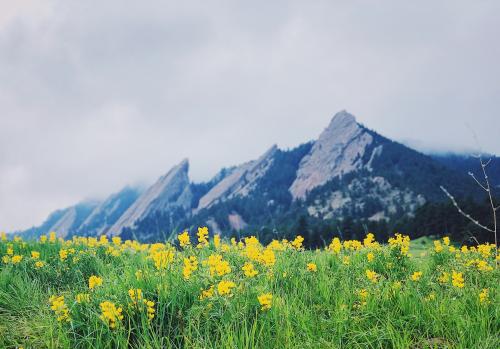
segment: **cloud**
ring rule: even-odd
[[[316,137],[337,110],[346,109],[358,116],[359,121],[389,137],[400,140],[416,140],[427,148],[469,149],[476,147],[467,123],[477,133],[485,150],[500,154],[499,79],[500,47],[496,44],[500,29],[496,15],[500,9],[499,2],[447,1],[409,4],[398,1],[380,3],[315,1],[307,4],[299,1],[207,2],[144,1],[37,1],[6,2],[0,5],[0,206],[0,225],[7,230],[24,228],[41,222],[51,210],[72,204],[82,199],[103,197],[129,183],[150,183],[185,156],[191,159],[191,178],[205,180],[220,168],[256,158],[275,142],[282,147],[291,147]]]

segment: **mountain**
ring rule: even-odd
[[[78,230],[78,229],[85,220],[99,204],[98,202],[83,202],[73,206],[53,212],[49,216],[40,226],[31,228],[21,233],[28,238],[34,238],[52,231],[56,231],[60,237],[68,237]]]
[[[467,154],[445,153],[443,154],[429,154],[432,158],[441,163],[450,169],[459,173],[464,174],[473,173],[477,179],[483,181],[484,177],[482,171],[479,159],[475,155]],[[486,169],[489,179],[490,185],[496,189],[496,196],[500,195],[500,157],[493,155],[483,155],[482,161],[488,164]],[[470,178],[468,179],[472,181],[474,179]]]
[[[230,168],[222,169],[208,182],[194,183],[189,180],[189,162],[185,160],[175,166],[142,193],[127,188],[104,201],[87,208],[86,214],[80,213],[77,220],[75,207],[53,213],[42,226],[31,234],[56,227],[64,233],[120,235],[124,238],[136,238],[150,241],[168,238],[172,233],[206,224],[214,231],[229,235],[238,235],[242,230],[260,235],[263,241],[300,233],[307,235],[311,244],[320,244],[336,233],[343,234],[344,238],[355,237],[355,227],[358,231],[369,229],[385,234],[394,229],[410,229],[410,222],[429,216],[429,205],[440,205],[448,200],[438,186],[446,186],[458,199],[467,198],[473,203],[482,199],[482,193],[464,170],[473,164],[469,158],[426,155],[385,137],[357,122],[354,116],[343,110],[335,115],[317,140],[302,144],[292,149],[280,149],[274,144],[258,158]],[[500,176],[498,170],[495,178]]]
[[[290,188],[290,191],[295,199],[304,199],[311,190],[325,184],[332,179],[360,169],[365,165],[369,166],[369,164],[363,164],[363,156],[368,147],[373,141],[372,135],[360,125],[356,122],[355,117],[345,111],[341,111],[335,115],[328,127],[323,131],[307,155],[301,161],[298,169],[296,178]],[[377,156],[379,152],[379,148],[374,148],[371,157]]]
[[[198,205],[194,212],[204,209],[228,199],[238,196],[244,197],[249,195],[255,188],[260,178],[265,175],[272,163],[274,155],[278,149],[276,145],[273,145],[270,149],[263,154],[259,159],[245,163],[233,169],[231,173],[226,176],[209,190],[205,195],[200,198]]]
[[[122,234],[124,229],[133,230],[138,222],[156,213],[171,212],[179,209],[186,212],[191,209],[192,193],[188,176],[189,162],[185,159],[173,168],[166,174],[158,179],[156,183],[154,184],[141,195],[137,199],[123,214],[109,230],[110,234],[114,235],[118,235]]]
[[[98,236],[107,233],[110,229],[124,213],[137,199],[142,192],[136,188],[129,187],[127,186],[117,193],[111,195],[97,206],[93,210],[78,228],[76,233],[79,235],[88,236]]]

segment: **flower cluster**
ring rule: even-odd
[[[223,280],[219,282],[217,286],[217,291],[220,296],[231,296],[231,292],[232,288],[236,287],[236,285],[234,282],[225,280]]]
[[[263,311],[271,309],[273,296],[271,293],[266,293],[259,296],[258,295],[258,300],[261,306],[261,310],[263,310]]]
[[[93,275],[91,276],[90,276],[88,281],[89,289],[93,290],[94,289],[97,287],[102,285],[103,279],[100,277]]]
[[[222,276],[230,273],[231,269],[230,265],[228,261],[224,260],[220,254],[213,254],[209,256],[207,260],[203,262],[203,264],[209,267],[209,271],[211,276],[217,275],[218,276]]]
[[[182,259],[184,264],[183,271],[183,276],[185,280],[188,280],[193,272],[197,270],[198,266],[198,261],[196,257],[197,256],[191,256],[187,258]]]
[[[314,263],[308,263],[307,266],[307,270],[311,272],[317,272],[317,265]]]
[[[209,245],[208,236],[209,235],[208,228],[206,227],[200,227],[202,228],[198,228],[197,236],[198,238],[198,243],[197,247],[200,248],[201,248],[205,247]]]
[[[185,248],[189,246],[190,244],[190,237],[188,232],[186,231],[178,235],[178,238],[180,247]]]
[[[70,315],[69,314],[69,310],[66,304],[65,305],[65,300],[64,296],[51,296],[49,300],[52,309],[57,317],[58,322],[64,322],[64,321],[68,322],[71,321]]]
[[[373,283],[377,283],[379,276],[377,273],[369,269],[365,271],[366,276],[370,282],[371,281]]]
[[[114,303],[108,301],[100,302],[101,313],[100,318],[104,322],[112,329],[116,328],[117,326],[123,318],[122,311],[122,307],[116,307]]]
[[[409,252],[410,244],[410,240],[409,236],[407,236],[397,233],[394,238],[389,238],[388,242],[390,247],[393,248],[399,249],[401,255],[403,256],[407,256]]]
[[[258,271],[255,268],[252,262],[247,262],[243,265],[242,269],[246,277],[251,278],[257,275],[258,275]]]

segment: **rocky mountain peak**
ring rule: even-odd
[[[180,207],[185,210],[190,209],[192,194],[190,188],[188,173],[189,167],[189,161],[185,159],[175,166],[163,176],[158,179],[158,181],[145,191],[127,210],[120,218],[108,231],[114,235],[120,234],[124,227],[133,227],[139,220],[144,219],[147,215],[156,211],[165,211],[174,207]]]
[[[247,196],[256,186],[257,182],[267,171],[272,163],[274,155],[278,149],[277,145],[274,145],[256,160],[253,160],[236,167],[230,174],[222,180],[200,199],[198,206],[195,210],[196,212],[204,208],[209,208],[212,204],[237,196]]]
[[[335,114],[330,122],[329,126],[326,128],[324,132],[327,132],[331,130],[339,130],[350,127],[357,124],[355,116],[349,113],[345,110],[341,110],[343,111],[340,111]]]
[[[297,177],[289,189],[294,199],[303,199],[313,189],[324,184],[335,177],[345,174],[360,168],[363,166],[361,160],[368,145],[372,143],[373,139],[372,135],[356,122],[355,117],[344,110],[335,114],[329,125],[320,135],[308,154],[301,161],[297,173]]]

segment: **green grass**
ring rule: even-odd
[[[183,249],[160,245],[159,250],[174,252],[173,260],[160,270],[156,269],[150,246],[139,252],[130,244],[117,246],[110,242],[91,247],[79,240],[75,242],[0,242],[0,258],[7,255],[8,247],[12,248],[13,255],[23,255],[22,261],[14,265],[11,261],[0,264],[0,348],[187,348],[493,348],[500,348],[498,290],[499,270],[482,271],[468,261],[479,259],[494,267],[494,248],[487,256],[477,252],[462,253],[450,252],[446,246],[443,252],[434,253],[432,240],[421,239],[410,244],[410,257],[401,254],[399,246],[374,246],[353,250],[343,248],[339,254],[329,250],[313,251],[297,250],[289,246],[274,251],[275,263],[266,263],[262,256],[264,247],[258,246],[255,260],[249,259],[246,248],[228,245],[216,249],[212,241],[208,247]],[[100,318],[102,301],[110,301],[122,308],[123,318],[113,330]],[[229,262],[231,272],[222,276],[212,275],[203,261],[216,252]],[[154,302],[155,317],[149,322],[144,306],[133,306],[128,289],[141,289],[145,298]],[[235,282],[230,296],[221,296],[216,291],[212,297],[199,300],[201,290],[217,284],[221,279]],[[64,295],[71,321],[58,322],[48,299],[54,295]],[[463,288],[453,286],[452,282],[441,283],[437,280],[443,272],[454,271],[463,273],[465,284]],[[187,281],[183,277],[183,257],[197,256],[198,266]],[[271,309],[262,311],[257,296],[270,292],[273,296]],[[260,273],[252,278],[246,277],[240,268],[250,260]],[[103,284],[89,291],[88,280],[92,274],[103,278]],[[46,265],[37,270],[30,251],[38,251]],[[77,293],[90,293],[90,302],[76,303]],[[479,302],[479,293],[486,288],[490,291],[488,302]],[[366,276],[366,269],[375,271],[379,276],[374,284]],[[60,260],[60,249],[73,249],[65,260]],[[412,281],[411,276],[416,270],[424,273],[419,281]],[[307,263],[316,263],[317,272],[307,271]],[[368,262],[367,253],[374,253],[374,261]],[[364,288],[368,295],[364,300],[359,293]],[[143,277],[135,276],[138,270],[142,271]]]

